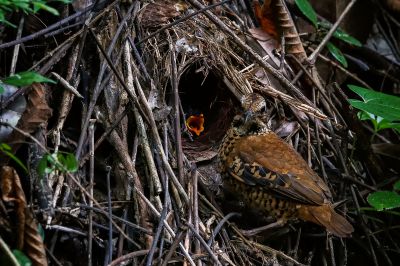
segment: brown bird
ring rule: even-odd
[[[224,185],[226,189],[236,195],[251,207],[261,211],[276,218],[279,224],[284,224],[289,220],[297,218],[324,226],[330,232],[339,237],[348,237],[354,230],[350,223],[333,209],[331,192],[324,182],[308,165],[305,161],[295,150],[272,131],[268,127],[260,118],[261,110],[266,108],[265,100],[259,94],[250,94],[244,98],[242,105],[246,112],[235,117],[219,148],[219,165],[223,178]]]

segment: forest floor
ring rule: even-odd
[[[400,260],[399,213],[394,208],[400,205],[399,194],[400,148],[398,107],[388,111],[394,98],[382,98],[375,114],[362,112],[352,100],[367,99],[373,91],[400,97],[400,5],[395,1],[366,1],[344,0],[310,1],[318,16],[313,17],[304,1],[267,1],[261,6],[246,0],[137,1],[75,1],[71,4],[55,2],[50,5],[59,11],[59,16],[44,11],[34,14],[15,12],[6,16],[15,27],[0,24],[0,73],[5,91],[1,97],[0,250],[0,265],[22,265],[23,258],[35,265],[363,265],[393,265]],[[250,207],[239,197],[227,195],[218,165],[218,148],[235,115],[244,113],[240,102],[251,93],[262,95],[267,103],[265,122],[280,137],[291,145],[323,180],[332,194],[333,207],[355,227],[352,236],[337,238],[321,226],[295,219],[254,236],[246,236],[243,232],[275,221]],[[15,82],[15,73],[31,81],[29,85]],[[381,209],[370,199],[382,192]],[[391,110],[396,114],[390,121]]]

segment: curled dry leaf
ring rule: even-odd
[[[271,8],[271,0],[268,0],[264,1],[263,5],[261,6],[258,0],[254,0],[253,5],[255,16],[257,20],[260,24],[261,29],[265,32],[267,33],[276,40],[278,41],[279,39],[279,35],[274,20],[274,15]]]
[[[19,121],[16,127],[23,131],[30,134],[36,131],[36,130],[41,124],[46,122],[50,118],[52,113],[52,109],[48,106],[46,98],[46,94],[45,85],[37,83],[34,83],[30,91],[27,96],[27,101],[26,108]],[[18,148],[20,143],[24,141],[25,137],[21,134],[15,131],[13,131],[6,143],[14,144],[12,146],[14,153]]]
[[[33,265],[47,266],[47,260],[43,240],[38,231],[38,225],[33,216],[32,212],[27,207],[25,195],[21,185],[20,179],[16,171],[12,167],[6,166],[1,167],[0,180],[0,187],[2,194],[2,198],[4,202],[14,203],[17,220],[17,249],[24,251],[31,260]]]
[[[371,146],[373,151],[378,154],[393,158],[394,159],[400,160],[399,156],[400,152],[400,146],[399,144],[387,143],[380,143],[378,144],[372,144]]]
[[[282,138],[285,137],[293,135],[299,130],[300,126],[298,122],[296,121],[282,121],[279,126],[275,131],[276,134]]]
[[[279,44],[276,40],[272,38],[269,34],[262,30],[258,28],[251,28],[253,29],[249,29],[250,34],[252,35],[257,42],[268,55],[269,57],[267,61],[270,63],[271,59],[273,61],[273,65],[277,67],[280,65],[280,59],[275,55],[274,51],[278,48]]]
[[[24,242],[25,220],[25,215],[26,201],[24,192],[22,188],[19,176],[13,168],[8,166],[1,167],[0,182],[3,202],[14,203],[14,207],[18,221],[17,222],[17,248],[22,250]]]
[[[34,218],[32,212],[28,209],[26,209],[25,232],[25,237],[24,250],[26,254],[31,260],[33,265],[47,266],[47,261],[46,252],[44,246],[43,240],[38,230],[38,224]]]
[[[169,19],[177,17],[181,15],[181,12],[187,9],[187,5],[180,1],[175,1],[162,0],[151,3],[144,7],[142,11],[139,16],[139,19],[143,27],[147,28],[150,27],[158,27],[163,24],[167,23]]]
[[[395,12],[400,13],[400,0],[384,0],[385,4],[390,10]]]

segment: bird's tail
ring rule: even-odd
[[[349,237],[354,230],[353,226],[342,216],[335,212],[331,205],[326,204],[318,206],[303,205],[299,210],[299,218],[303,220],[312,222],[320,225],[325,227],[330,232],[339,237]]]

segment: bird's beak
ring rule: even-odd
[[[249,111],[246,111],[244,115],[245,119],[244,121],[246,124],[249,120],[250,121],[254,114],[252,111],[248,110]]]

